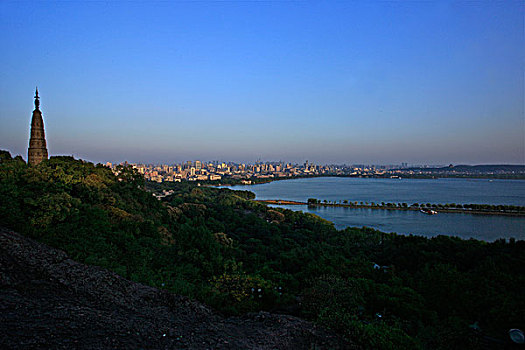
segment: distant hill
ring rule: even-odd
[[[415,167],[399,169],[397,170],[412,171],[420,171],[442,173],[456,172],[463,173],[489,174],[500,173],[517,173],[515,174],[525,173],[525,165],[458,165],[452,166],[430,168]]]

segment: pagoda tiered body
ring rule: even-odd
[[[31,131],[28,152],[28,163],[31,165],[36,165],[44,160],[48,159],[48,153],[46,144],[43,119],[41,111],[39,109],[40,101],[39,103],[38,89],[36,89],[35,102],[35,109],[33,112],[31,124]]]

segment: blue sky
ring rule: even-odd
[[[35,84],[39,87],[50,155],[67,154],[93,161],[174,162],[191,159],[245,161],[268,160],[387,164],[404,162],[438,164],[525,163],[524,69],[525,55],[524,19],[525,7],[523,1],[402,1],[330,2],[288,1],[80,2],[37,2],[1,1],[0,14],[0,148],[26,156]]]

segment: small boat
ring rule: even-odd
[[[428,215],[433,215],[437,214],[437,211],[436,211],[429,209],[420,209],[420,213],[421,212]]]

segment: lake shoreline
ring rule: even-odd
[[[525,180],[525,176],[520,176],[510,177],[496,174],[474,175],[427,175],[405,174],[397,176],[395,175],[387,175],[383,176],[379,175],[354,175],[332,174],[317,174],[315,175],[309,175],[289,176],[279,177],[257,178],[250,178],[236,179],[230,183],[224,182],[222,183],[218,180],[205,184],[214,187],[224,187],[251,186],[265,184],[280,181],[300,179],[329,178],[356,178],[369,179],[414,180],[428,180],[451,179],[458,179],[493,180]]]
[[[270,200],[253,200],[260,203],[279,205],[304,205],[316,207],[342,207],[354,209],[364,209],[387,210],[410,211],[420,211],[420,207],[392,207],[382,206],[360,205],[349,204],[329,203],[311,203],[289,200],[274,199]],[[430,208],[438,213],[445,213],[468,214],[474,215],[497,216],[525,217],[525,213],[515,212],[487,211],[462,209],[450,209]]]

